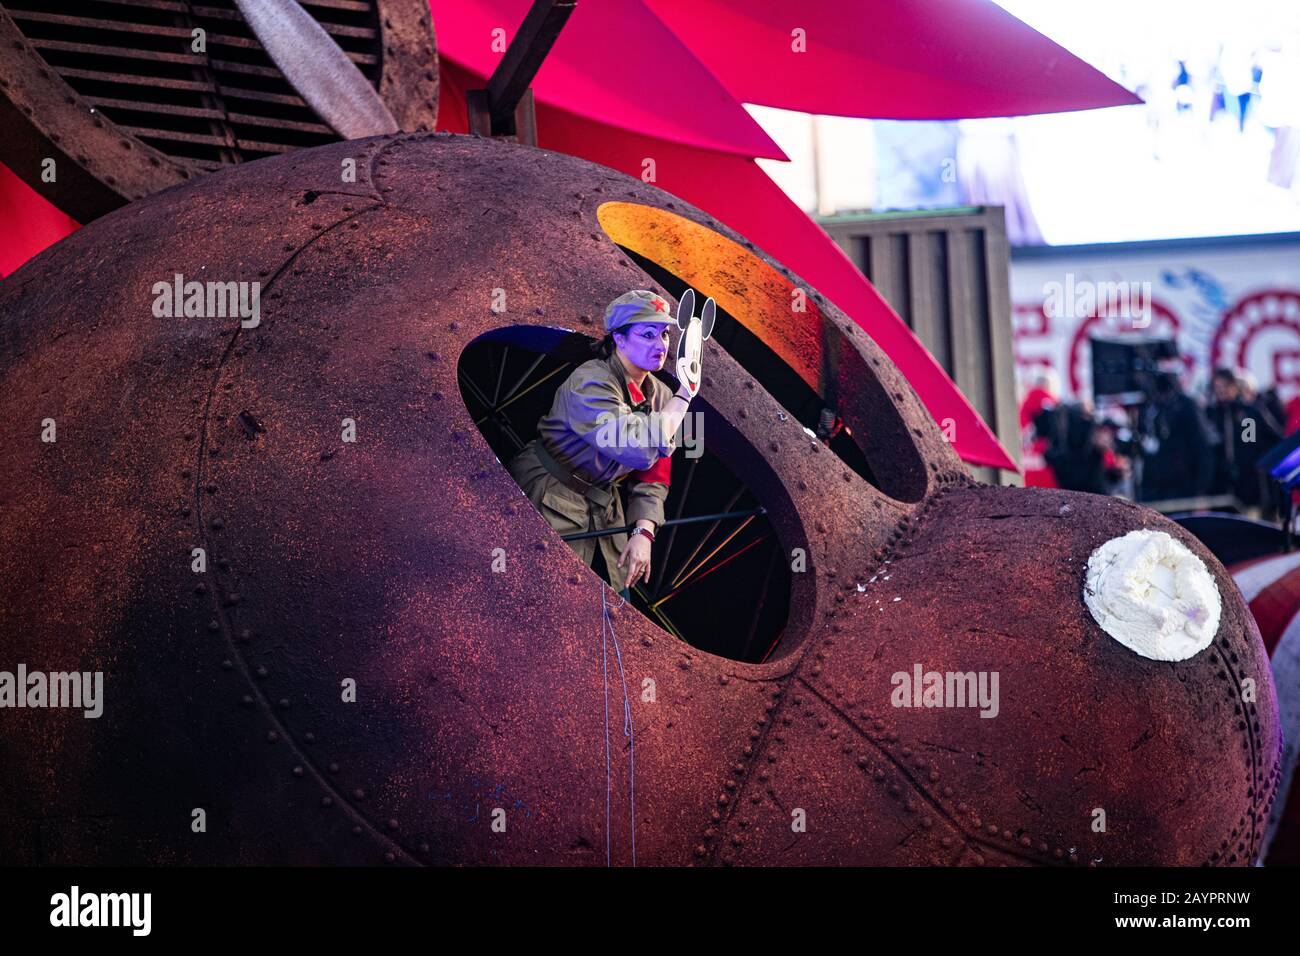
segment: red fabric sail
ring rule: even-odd
[[[827,0],[795,6],[775,0],[610,0],[578,5],[534,81],[540,145],[640,176],[645,157],[655,158],[657,185],[714,215],[799,274],[861,324],[900,368],[936,420],[952,419],[957,453],[967,462],[1014,469],[1013,460],[945,372],[833,241],[764,174],[751,158],[771,156],[753,145],[765,141],[738,101],[818,113],[884,118],[945,118],[1014,115],[1136,103],[1138,98],[987,0]],[[502,55],[490,43],[493,27],[504,27],[507,41],[531,5],[527,0],[430,0],[443,64],[439,128],[466,130],[462,91],[482,85]],[[645,119],[647,104],[659,115],[652,124]]]
[[[644,136],[726,152],[783,160],[788,158],[692,51],[640,0],[580,0],[548,54],[532,85],[536,102],[562,107],[615,128],[635,129]],[[432,0],[430,5],[441,56],[483,78],[491,74],[531,6],[533,0]],[[448,98],[441,96],[440,109]]]
[[[950,119],[1046,113],[1139,103],[1139,98],[988,0],[824,0],[795,4],[783,0],[645,0],[741,102],[813,113],[884,119]]]
[[[44,249],[78,228],[78,223],[52,205],[7,167],[0,163],[0,276],[6,276]]]

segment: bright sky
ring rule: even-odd
[[[1015,119],[1026,188],[1045,238],[1055,244],[1300,230],[1300,185],[1288,192],[1266,181],[1275,136],[1260,119],[1300,126],[1300,0],[997,0],[1002,7],[1132,89],[1149,76],[1154,95],[1166,97],[1160,110],[1130,107]],[[1275,94],[1264,86],[1258,106],[1272,105],[1241,133],[1225,115],[1212,125],[1208,119],[1209,92],[1196,93],[1194,111],[1175,113],[1171,83],[1180,58],[1208,69],[1225,43],[1234,55],[1223,61],[1247,72],[1258,50],[1293,72],[1280,84],[1281,69],[1272,70]],[[820,116],[816,122],[821,149],[822,212],[875,205],[875,144],[872,121]],[[749,106],[750,111],[794,162],[758,161],[800,207],[814,211],[813,118],[806,114]]]
[[[1109,61],[1117,54],[1128,57],[1189,51],[1213,52],[1224,41],[1264,42],[1300,32],[1300,3],[1295,0],[993,0],[993,2],[1098,68],[1108,72]]]

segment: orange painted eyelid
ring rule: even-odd
[[[792,322],[791,295],[798,286],[750,250],[707,227],[660,208],[637,203],[614,201],[602,203],[595,212],[600,226],[613,242],[654,262],[696,290],[705,289],[720,307],[743,324],[820,395],[823,344],[819,336],[820,310],[812,300],[811,289],[804,289],[803,311],[798,322]]]

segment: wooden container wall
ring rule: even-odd
[[[1003,208],[990,206],[967,211],[927,215],[867,214],[855,217],[833,216],[818,221],[924,344],[1018,461],[1020,444],[1011,326],[1009,256]],[[974,477],[990,483],[1021,484],[1017,474],[972,466]]]

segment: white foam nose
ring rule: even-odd
[[[1101,544],[1088,559],[1084,585],[1084,599],[1094,619],[1107,634],[1137,654],[1154,660],[1179,661],[1188,659],[1208,647],[1218,630],[1223,604],[1216,583],[1202,561],[1185,546],[1163,531],[1137,530]]]

